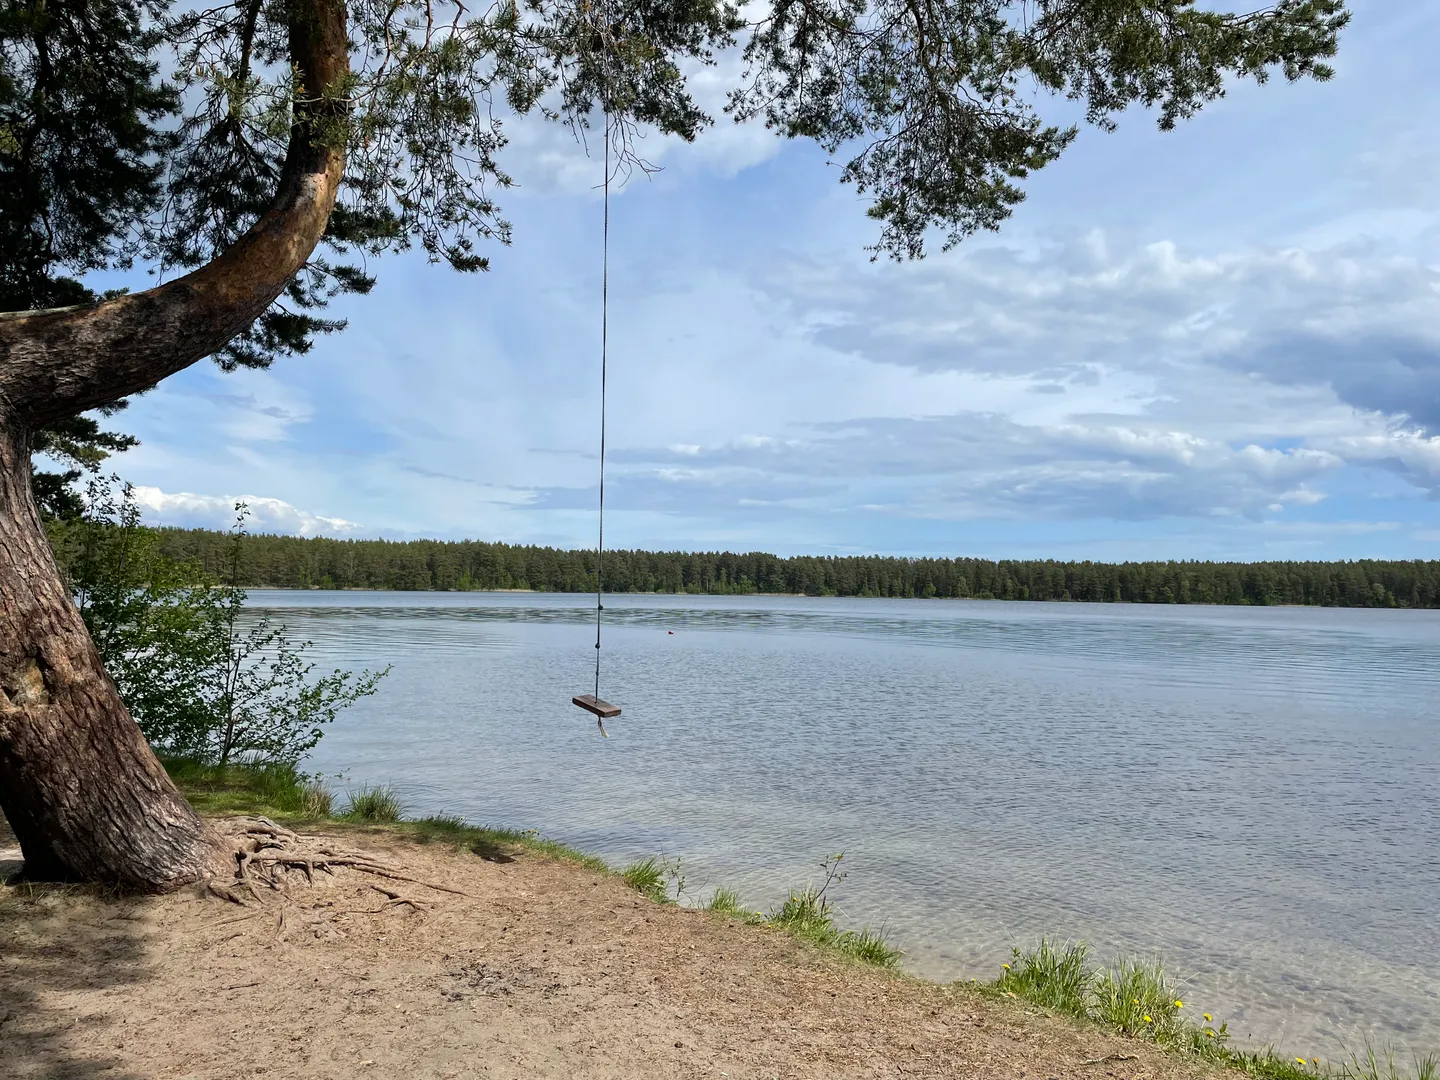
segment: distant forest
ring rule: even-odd
[[[1440,608],[1440,561],[1382,561],[1223,563],[1187,561],[1117,563],[851,556],[800,556],[783,558],[768,554],[654,552],[619,550],[605,553],[605,591],[710,594],[800,594],[816,596],[901,597],[1193,604]],[[247,587],[339,589],[595,591],[595,552],[481,542],[350,540],[258,535],[243,540],[238,583]],[[229,577],[232,539],[223,531],[159,529],[163,550],[172,557],[197,561],[217,576]]]

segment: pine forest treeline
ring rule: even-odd
[[[1223,563],[1186,561],[1117,563],[852,556],[800,556],[783,558],[768,554],[653,552],[619,550],[605,553],[606,591],[720,594],[779,594],[1151,603],[1440,608],[1440,561],[1388,561]],[[239,584],[246,587],[344,589],[593,591],[597,585],[595,552],[483,542],[352,540],[259,535],[244,539]],[[219,577],[230,576],[233,547],[225,532],[159,529],[163,552],[175,558],[194,560]]]

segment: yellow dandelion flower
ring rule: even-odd
[[[1145,1023],[1153,1023],[1152,1018],[1148,1015],[1144,1015],[1142,1018]]]
[[[1212,1016],[1208,1013],[1204,1013],[1203,1016],[1204,1020],[1208,1022],[1212,1021]]]
[[[1132,1004],[1136,1005],[1140,1005],[1139,999],[1132,999]]]
[[[1294,1060],[1303,1065],[1307,1064],[1306,1059],[1302,1057],[1298,1057]]]
[[[1216,1034],[1212,1029],[1206,1029],[1204,1033],[1208,1037],[1215,1038]]]
[[[1007,963],[1002,963],[1002,967],[1006,970],[1010,970],[1011,965]]]
[[[1320,1063],[1320,1058],[1316,1057],[1312,1059],[1312,1062],[1317,1065]]]
[[[1177,1010],[1183,1008],[1183,1001],[1178,999],[1173,1002]]]

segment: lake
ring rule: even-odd
[[[1041,936],[1089,941],[1100,955],[1158,956],[1182,983],[1187,1009],[1211,1012],[1240,1039],[1327,1058],[1368,1039],[1420,1052],[1440,1049],[1440,611],[1224,608],[773,597],[607,596],[601,696],[624,706],[606,741],[570,697],[593,689],[594,597],[550,594],[251,592],[251,605],[276,611],[298,636],[313,639],[322,666],[394,667],[376,695],[352,708],[329,731],[308,766],[353,784],[392,783],[411,814],[456,813],[475,823],[534,829],[619,864],[654,853],[679,859],[690,903],[722,884],[737,889],[750,907],[769,908],[841,850],[849,875],[834,892],[845,926],[882,926],[904,950],[907,970],[940,980],[994,977],[1013,945],[1030,946]]]

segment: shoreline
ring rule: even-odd
[[[671,1028],[655,1046],[679,1050],[671,1076],[868,1076],[897,1065],[935,1077],[1096,1080],[1095,1066],[1115,1080],[1200,1080],[1239,1071],[1262,1080],[1435,1080],[1435,1058],[1416,1060],[1413,1072],[1372,1053],[1345,1061],[1299,1061],[1268,1050],[1225,1047],[1223,1027],[1189,1025],[1160,974],[1123,983],[1136,1005],[1110,1023],[1074,1008],[1072,965],[1062,949],[1018,954],[994,983],[938,983],[907,974],[887,955],[869,956],[851,946],[862,932],[816,932],[803,911],[745,912],[734,897],[695,908],[676,903],[652,859],[621,869],[534,834],[472,827],[449,818],[389,821],[302,818],[252,800],[307,839],[354,851],[404,872],[376,886],[340,871],[287,885],[280,900],[234,898],[238,907],[182,889],[163,897],[122,897],[100,887],[0,885],[0,931],[15,945],[0,983],[0,1012],[18,1049],[89,1060],[131,1047],[182,1048],[188,1060],[145,1058],[146,1076],[185,1063],[188,1076],[233,1077],[226,1031],[250,1028],[280,1008],[324,1012],[353,1052],[348,1066],[335,1072],[269,1070],[272,1077],[351,1076],[368,1065],[389,1064],[398,1076],[429,1055],[427,1039],[453,1043],[466,1012],[417,1034],[408,1022],[386,1030],[383,1052],[372,1027],[376,1006],[418,1018],[436,1009],[412,991],[442,982],[446,1001],[484,999],[489,1010],[468,1054],[479,1054],[497,1023],[526,1010],[505,1051],[512,1071],[522,1056],[536,1066],[522,1075],[649,1077],[656,1061],[647,1030],[674,1014],[677,1000],[726,1014]],[[81,941],[115,942],[112,927],[147,926],[146,942],[119,985],[89,974],[53,998],[42,975]],[[553,1066],[554,1037],[584,1023],[587,1053],[604,1044],[589,1023],[593,1008],[571,999],[593,992],[613,1041],[611,1072]],[[45,1044],[33,1016],[62,1031],[49,1018],[64,1003],[88,1010],[90,1043]],[[206,793],[231,809],[204,816],[229,836],[258,819],[234,817],[235,791]],[[861,1073],[850,1049],[841,1055],[816,1030],[851,1034],[875,1058]],[[760,1027],[770,1031],[761,1061],[738,1050]],[[215,992],[214,1009],[173,1006],[199,989]],[[617,962],[630,977],[618,1003],[613,998]],[[981,1039],[979,1048],[952,1045],[961,1028]],[[424,1076],[479,1076],[455,1060],[457,1068]],[[222,1062],[207,1071],[194,1058],[219,1053]],[[379,906],[362,902],[376,890],[388,899]],[[93,1041],[108,1022],[111,1041]]]
[[[1208,1064],[1046,1014],[1022,1000],[922,982],[827,951],[781,930],[650,900],[618,875],[516,842],[477,851],[381,824],[319,822],[282,831],[255,818],[208,817],[237,846],[264,829],[295,851],[344,850],[389,870],[387,877],[347,868],[284,877],[232,902],[184,889],[159,897],[122,897],[100,887],[0,886],[0,1020],[6,1065],[18,1077],[177,1075],[216,1080],[262,1072],[270,1080],[404,1076],[440,1080],[522,1076],[558,1080],[648,1080],[653,1077],[822,1080],[920,1075],[940,1080],[1199,1080],[1218,1075]]]
[[[1200,1003],[1181,1002],[1157,964],[1095,965],[1079,950],[1042,943],[1031,952],[1016,951],[993,982],[936,983],[902,971],[899,948],[881,933],[837,927],[820,883],[791,890],[787,903],[767,913],[746,909],[734,892],[720,887],[705,903],[680,903],[680,888],[670,863],[654,857],[621,869],[535,833],[475,827],[453,816],[400,821],[401,806],[384,788],[357,792],[348,814],[335,815],[327,794],[289,769],[290,785],[256,782],[254,769],[215,770],[166,762],[184,792],[208,819],[221,820],[238,813],[264,814],[299,830],[376,838],[507,866],[517,858],[562,862],[572,872],[618,883],[654,908],[706,916],[764,936],[777,933],[836,961],[939,993],[961,992],[985,1001],[1037,1007],[1046,1017],[1134,1045],[1156,1047],[1180,1066],[1200,1064],[1240,1070],[1264,1080],[1437,1080],[1437,1058],[1415,1057],[1413,1070],[1387,1066],[1371,1047],[1353,1048],[1351,1061],[1301,1060],[1284,1056],[1271,1047],[1228,1045],[1223,1017],[1212,1022]]]

